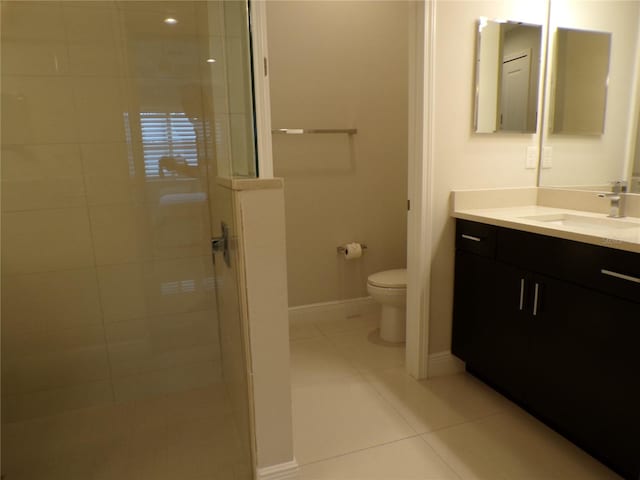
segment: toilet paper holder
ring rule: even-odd
[[[342,254],[346,251],[346,247],[345,245],[341,245],[337,247],[337,253]],[[368,248],[366,244],[362,243],[360,243],[362,250],[366,250]],[[359,243],[358,241],[357,243]]]

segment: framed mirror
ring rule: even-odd
[[[564,28],[558,28],[556,32],[556,45],[555,62],[553,68],[553,98],[550,131],[555,134],[592,135],[604,134],[611,42],[611,33]]]
[[[500,21],[480,18],[478,25],[476,61],[474,132],[479,133],[514,132],[519,133],[535,133],[537,124],[541,50],[542,40],[542,26],[511,21]]]

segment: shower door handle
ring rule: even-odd
[[[222,237],[215,237],[211,239],[212,249],[213,252],[224,252],[225,250],[225,239]]]
[[[214,256],[214,262],[215,260],[215,252],[222,252],[225,263],[227,267],[231,267],[230,255],[229,244],[229,227],[225,222],[221,222],[221,226],[222,236],[212,238],[211,241],[212,253]]]

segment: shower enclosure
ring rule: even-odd
[[[245,350],[239,319],[237,272],[233,250],[227,263],[221,251],[212,263],[211,238],[220,236],[222,219],[234,233],[229,192],[218,188],[217,177],[256,177],[256,167],[247,1],[2,1],[0,13],[2,36],[1,83],[2,273],[2,473],[5,480],[181,479],[250,479],[253,474]]]

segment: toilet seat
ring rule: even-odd
[[[368,277],[368,282],[370,285],[382,288],[406,289],[407,283],[407,269],[395,269],[374,273]]]

